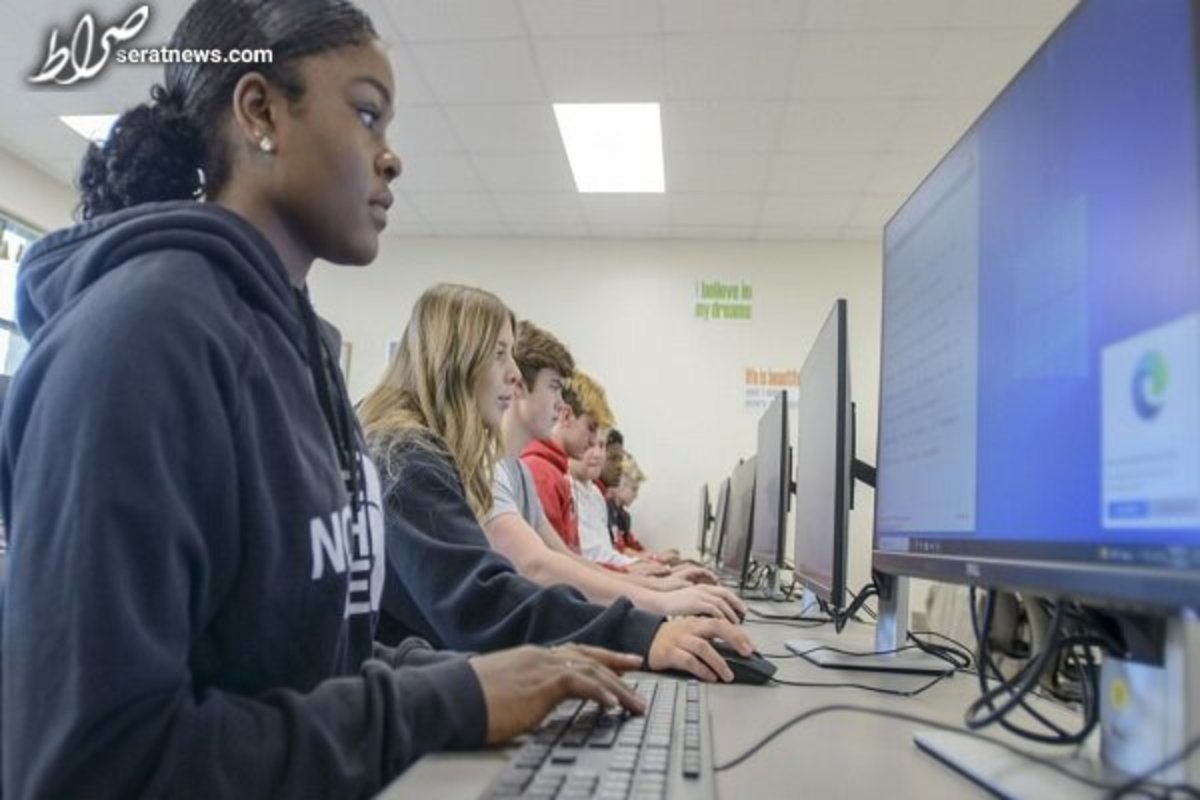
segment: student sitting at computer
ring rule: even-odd
[[[613,546],[608,521],[608,509],[606,497],[596,484],[605,462],[606,445],[601,445],[606,437],[598,436],[586,450],[582,459],[570,459],[569,468],[571,492],[577,512],[580,543],[584,557],[599,563],[627,567],[638,563],[638,558],[618,552]]]
[[[752,649],[748,638],[728,620],[688,617],[669,620],[638,610],[623,598],[606,607],[589,604],[577,590],[561,585],[543,588],[518,575],[510,562],[491,548],[479,524],[492,505],[492,476],[500,453],[499,432],[502,415],[512,402],[519,373],[512,359],[513,315],[495,295],[468,287],[440,284],[425,292],[417,301],[385,377],[360,407],[370,449],[382,472],[388,562],[378,633],[385,643],[412,633],[449,648],[485,651],[527,642],[585,642],[643,656],[649,669],[683,669],[707,680],[732,679],[733,675],[707,639],[720,637],[747,654]]]
[[[635,668],[641,660],[579,647],[521,649],[471,658],[434,652],[415,639],[396,649],[373,646],[371,627],[382,579],[383,539],[374,469],[363,457],[349,404],[304,287],[313,260],[365,265],[377,255],[382,206],[401,163],[384,138],[394,84],[388,57],[365,13],[339,0],[199,0],[187,10],[172,37],[174,47],[231,49],[251,41],[275,54],[272,63],[172,63],[147,99],[121,114],[104,144],[89,146],[79,179],[81,224],[46,236],[27,251],[16,280],[18,322],[31,346],[8,394],[0,443],[0,496],[10,544],[0,630],[0,794],[7,798],[292,798],[372,796],[425,752],[500,741],[529,728],[567,696],[636,701],[606,667]]]
[[[657,578],[613,573],[569,551],[548,523],[527,468],[515,457],[531,439],[547,437],[555,422],[565,380],[573,374],[574,362],[566,348],[553,336],[530,323],[520,322],[512,354],[521,376],[515,386],[514,399],[501,420],[502,439],[507,455],[496,463],[493,485],[493,505],[484,518],[484,530],[493,547],[510,560],[522,575],[543,586],[561,582],[574,587],[595,603],[607,604],[626,595],[641,609],[664,614],[720,614],[732,620],[745,613],[743,603],[730,591],[712,586],[693,586],[683,578]]]
[[[587,374],[577,371],[563,392],[563,400],[558,418],[549,437],[534,440],[522,451],[521,460],[529,469],[551,525],[572,552],[579,554],[578,514],[570,486],[569,459],[580,459],[588,447],[611,426],[612,416],[603,387]],[[692,564],[671,565],[652,558],[640,558],[625,569],[638,575],[657,576],[675,575],[696,583],[715,584],[715,576],[698,565]]]
[[[673,548],[662,551],[648,551],[633,533],[629,507],[637,498],[641,483],[645,480],[645,474],[631,454],[624,450],[622,437],[620,443],[621,459],[616,483],[606,490],[609,526],[614,548],[621,553],[670,565],[676,570],[694,563],[681,560],[679,551]],[[606,456],[606,466],[612,462]]]

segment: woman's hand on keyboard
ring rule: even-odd
[[[648,664],[652,670],[678,670],[688,672],[705,681],[714,682],[718,680],[731,682],[734,677],[724,658],[714,649],[709,640],[719,638],[743,655],[750,655],[754,650],[752,643],[740,628],[723,619],[692,617],[682,617],[668,620],[660,627],[649,651]]]
[[[596,647],[572,644],[551,648],[527,646],[471,657],[469,661],[482,687],[488,716],[487,742],[491,744],[503,742],[534,727],[560,702],[572,698],[591,700],[604,707],[622,706],[633,713],[641,713],[646,709],[640,696],[619,679],[618,673],[641,668],[642,656],[617,653]]]

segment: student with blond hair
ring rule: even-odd
[[[628,596],[638,608],[658,613],[722,615],[732,620],[745,613],[744,605],[732,592],[717,586],[693,586],[684,578],[654,578],[612,572],[569,551],[548,523],[527,467],[516,456],[531,439],[548,437],[562,402],[562,386],[574,373],[574,362],[569,352],[554,336],[524,320],[518,326],[513,352],[520,376],[515,388],[515,399],[502,418],[502,439],[507,455],[496,463],[493,485],[493,506],[483,520],[485,533],[494,548],[514,563],[519,573],[542,586],[563,582],[578,589],[591,601],[605,605],[622,596]],[[599,497],[600,515],[604,515],[604,499]]]
[[[673,549],[657,552],[647,550],[632,532],[631,517],[628,507],[637,499],[641,485],[646,479],[646,475],[634,457],[627,450],[623,452],[617,485],[609,489],[607,493],[609,509],[609,523],[614,546],[620,553],[674,565],[686,565],[688,562],[681,562],[679,550]]]
[[[708,640],[719,637],[744,654],[753,651],[749,638],[727,620],[683,617],[669,620],[638,610],[625,598],[604,607],[590,604],[577,590],[564,586],[540,587],[520,576],[509,561],[491,549],[479,523],[493,504],[491,481],[501,451],[499,435],[503,414],[512,403],[519,374],[512,357],[515,324],[512,313],[494,294],[468,287],[441,283],[420,296],[382,381],[363,402],[360,413],[370,450],[382,472],[387,560],[379,633],[385,643],[413,634],[448,648],[485,651],[525,643],[576,642],[603,646],[643,657],[646,668],[686,670],[705,680],[732,680],[733,674]]]

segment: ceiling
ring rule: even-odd
[[[395,236],[491,236],[826,240],[876,240],[886,219],[1074,5],[1074,0],[368,0],[361,2],[390,48],[396,73],[399,105],[388,136],[406,164],[386,233]],[[111,65],[92,82],[72,88],[31,88],[23,79],[40,66],[51,26],[67,36],[84,10],[93,10],[101,24],[116,23],[134,7],[132,0],[0,0],[0,146],[69,183],[85,143],[57,120],[56,115],[113,112],[142,100],[160,72],[151,66]],[[667,187],[665,194],[586,195],[577,193],[554,119],[551,102],[660,101]],[[151,22],[132,46],[164,43],[188,3],[184,0],[151,0]]]

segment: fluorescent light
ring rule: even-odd
[[[554,103],[554,109],[560,131],[579,192],[663,193],[664,185],[660,105],[656,103],[609,103],[587,104]]]
[[[84,138],[101,145],[108,136],[110,131],[118,116],[117,114],[96,114],[94,115],[76,115],[60,116],[59,120]]]

